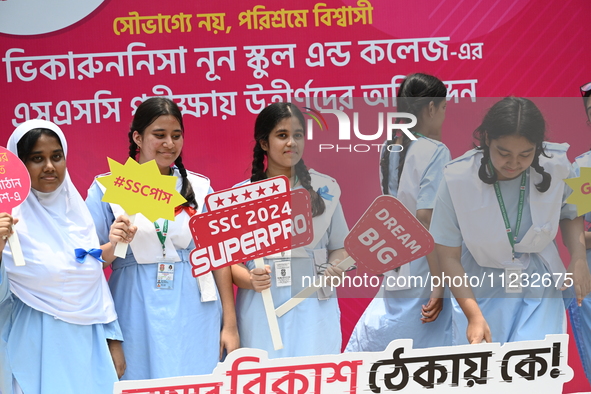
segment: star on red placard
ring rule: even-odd
[[[265,192],[266,188],[262,188],[262,186],[260,186],[256,191],[258,194],[258,196],[265,195]]]
[[[278,185],[274,183],[273,184],[270,188],[272,191],[272,192],[277,193],[279,192],[279,185]]]
[[[237,203],[238,196],[233,194],[233,192],[229,198],[232,203]]]
[[[249,192],[247,189],[242,195],[242,197],[243,195],[245,200],[250,199],[251,197],[252,192]]]
[[[220,197],[218,197],[218,199],[213,201],[217,204],[217,207],[225,205],[223,203],[223,201],[225,200]]]

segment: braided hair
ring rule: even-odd
[[[294,117],[298,120],[301,126],[305,129],[306,123],[303,115],[297,107],[290,103],[278,102],[270,105],[261,111],[255,122],[255,128],[254,132],[255,144],[253,151],[252,171],[250,181],[254,182],[267,179],[265,164],[265,157],[267,153],[261,146],[261,141],[268,141],[270,135],[273,130],[282,120]],[[295,173],[302,185],[309,193],[311,198],[312,212],[313,217],[321,215],[325,210],[325,205],[324,201],[317,192],[312,188],[311,181],[311,177],[303,159],[300,159],[295,165]]]
[[[161,116],[173,116],[179,123],[184,135],[184,127],[181,112],[176,103],[166,97],[156,96],[147,99],[139,105],[132,121],[128,135],[129,143],[129,156],[136,161],[139,151],[139,147],[135,142],[133,138],[134,130],[143,136],[146,128],[152,124],[155,120]],[[187,177],[187,172],[182,161],[182,153],[178,157],[174,162],[180,172],[182,180],[182,185],[180,194],[187,200],[182,206],[191,206],[197,209],[198,205],[195,199],[195,195],[191,185]]]
[[[551,182],[551,175],[545,171],[539,162],[539,155],[549,156],[544,152],[543,144],[546,128],[544,119],[540,111],[534,103],[528,99],[516,97],[507,97],[493,105],[486,114],[481,124],[474,132],[474,138],[478,140],[480,145],[475,148],[482,150],[483,154],[478,174],[480,179],[487,184],[494,184],[497,180],[497,173],[489,173],[490,149],[485,139],[492,140],[511,135],[522,136],[535,145],[534,159],[531,166],[537,172],[542,175],[542,181],[535,186],[539,192],[547,191]]]
[[[401,85],[397,95],[397,107],[400,112],[405,112],[410,113],[416,116],[418,122],[420,122],[422,110],[432,102],[437,106],[446,98],[447,90],[444,84],[437,78],[430,75],[419,73],[414,73],[405,78]],[[380,167],[382,175],[382,188],[383,194],[389,194],[390,162],[390,147],[396,143],[396,136],[392,136],[392,140],[387,141],[383,150],[380,162]],[[405,162],[405,158],[411,142],[410,138],[403,132],[401,144],[403,149],[400,152],[398,170],[398,182],[399,184]]]

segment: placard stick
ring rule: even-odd
[[[278,317],[282,316],[292,309],[304,300],[314,294],[322,286],[315,286],[313,285],[302,290],[296,295],[276,309],[275,312]],[[337,267],[345,271],[356,263],[350,256],[338,264]]]
[[[271,291],[270,289],[266,289],[261,292],[266,313],[272,340],[273,342],[274,350],[279,350],[283,348],[280,330],[275,312]],[[263,258],[258,258],[254,260],[256,268],[265,268],[264,262]]]
[[[15,230],[12,235],[8,238],[8,242],[10,247],[13,259],[15,266],[25,266],[25,262],[20,243],[18,236]]]
[[[127,253],[127,251],[129,244],[127,243],[122,242],[118,242],[115,247],[114,255],[117,257],[121,258],[125,258]],[[133,225],[135,220],[136,215],[134,214],[129,216],[129,218],[131,225]]]

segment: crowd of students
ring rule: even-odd
[[[223,355],[241,347],[264,348],[271,358],[340,353],[342,347],[338,298],[324,288],[278,319],[284,347],[275,351],[267,330],[265,309],[259,292],[270,288],[276,308],[300,290],[302,277],[344,274],[337,264],[348,256],[343,244],[348,231],[341,204],[339,183],[329,176],[306,167],[303,158],[307,125],[297,105],[274,103],[262,110],[256,119],[251,177],[240,184],[286,175],[292,189],[303,188],[310,192],[314,237],[311,245],[264,258],[265,268],[257,268],[251,260],[194,279],[188,257],[194,246],[188,224],[191,216],[204,211],[205,196],[212,191],[208,177],[186,170],[182,160],[184,126],[179,106],[165,97],[152,97],[138,106],[129,131],[129,156],[141,164],[154,159],[162,175],[175,176],[177,189],[188,202],[177,208],[175,220],[150,221],[140,214],[132,224],[119,205],[101,202],[105,190],[99,182],[92,182],[85,202],[71,182],[66,166],[67,140],[58,126],[45,120],[28,120],[15,129],[6,146],[25,163],[31,178],[31,194],[13,213],[0,213],[0,393],[110,393],[117,379],[147,379],[211,373]],[[586,374],[591,373],[591,302],[584,298],[591,290],[587,253],[591,237],[575,207],[565,202],[571,191],[562,180],[578,175],[580,167],[591,166],[589,153],[578,157],[572,167],[566,156],[568,145],[545,142],[545,121],[539,109],[529,99],[508,97],[492,105],[474,134],[477,146],[454,160],[440,138],[447,104],[445,84],[433,76],[413,73],[404,80],[398,92],[398,111],[414,114],[418,123],[411,129],[416,141],[402,134],[385,143],[379,168],[383,193],[396,196],[432,234],[436,243],[435,251],[384,276],[472,275],[495,278],[489,285],[473,289],[469,286],[397,289],[382,287],[357,324],[344,351],[382,351],[394,339],[412,338],[415,348],[471,343],[543,339],[546,334],[565,333],[566,306],[570,309],[574,331]],[[504,275],[565,274],[571,274],[574,295],[565,297],[561,288],[523,286],[519,292],[507,292]],[[16,267],[7,239],[16,229],[27,265]],[[158,265],[164,261],[172,267],[170,289],[157,288]],[[572,261],[564,268],[554,241],[559,228]],[[591,120],[591,83],[581,88],[587,113]],[[126,258],[116,258],[113,251],[118,243],[129,243]],[[278,268],[290,271],[290,283],[278,279]],[[102,269],[110,264],[113,271],[107,283]],[[392,143],[404,146],[401,152],[387,149]],[[232,285],[239,287],[235,299]]]

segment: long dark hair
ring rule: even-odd
[[[63,148],[62,143],[58,135],[53,131],[49,129],[43,128],[37,128],[29,130],[17,143],[17,148],[18,156],[21,161],[25,162],[30,155],[37,141],[42,135],[46,135],[54,138],[58,141],[59,145]]]
[[[181,112],[176,103],[166,97],[159,96],[149,98],[139,105],[132,121],[128,135],[130,144],[129,149],[129,157],[136,159],[139,149],[133,138],[134,131],[137,131],[142,137],[146,129],[149,126],[159,117],[169,115],[174,117],[179,123],[184,135],[184,127]],[[193,189],[187,177],[187,172],[182,161],[182,151],[174,162],[178,168],[182,178],[182,182],[181,195],[188,201],[182,206],[191,206],[198,208]]]
[[[420,112],[432,102],[437,106],[446,98],[447,90],[444,84],[437,78],[430,75],[419,73],[408,75],[400,86],[397,96],[397,108],[399,112],[406,112],[415,115],[420,122]],[[389,140],[385,145],[380,162],[380,166],[382,174],[382,184],[383,194],[389,194],[390,156],[389,146],[395,144],[396,136],[392,136],[393,140]],[[406,154],[411,141],[407,135],[403,132],[401,144],[403,148],[399,155],[398,179],[399,184],[401,176],[404,167]]]
[[[477,149],[482,150],[483,154],[479,171],[479,177],[485,184],[494,184],[497,180],[497,173],[491,173],[487,170],[490,157],[490,149],[486,142],[486,136],[489,140],[494,140],[504,136],[515,135],[524,137],[536,147],[534,160],[531,165],[542,177],[542,181],[535,186],[539,192],[547,191],[551,182],[551,175],[545,171],[539,162],[539,155],[549,156],[544,152],[543,144],[546,128],[546,123],[540,111],[534,103],[528,99],[516,97],[507,97],[493,105],[486,114],[481,124],[474,132],[474,136],[479,142]]]
[[[303,115],[297,107],[291,103],[277,102],[268,106],[260,112],[256,119],[254,131],[255,145],[253,150],[252,171],[250,180],[253,182],[259,181],[267,178],[265,166],[265,155],[268,153],[262,149],[261,141],[268,141],[271,132],[282,120],[293,117],[297,118],[305,132],[306,123]],[[325,210],[325,205],[324,201],[316,191],[312,187],[310,174],[302,158],[295,166],[295,172],[303,187],[310,193],[313,217],[321,215]]]

